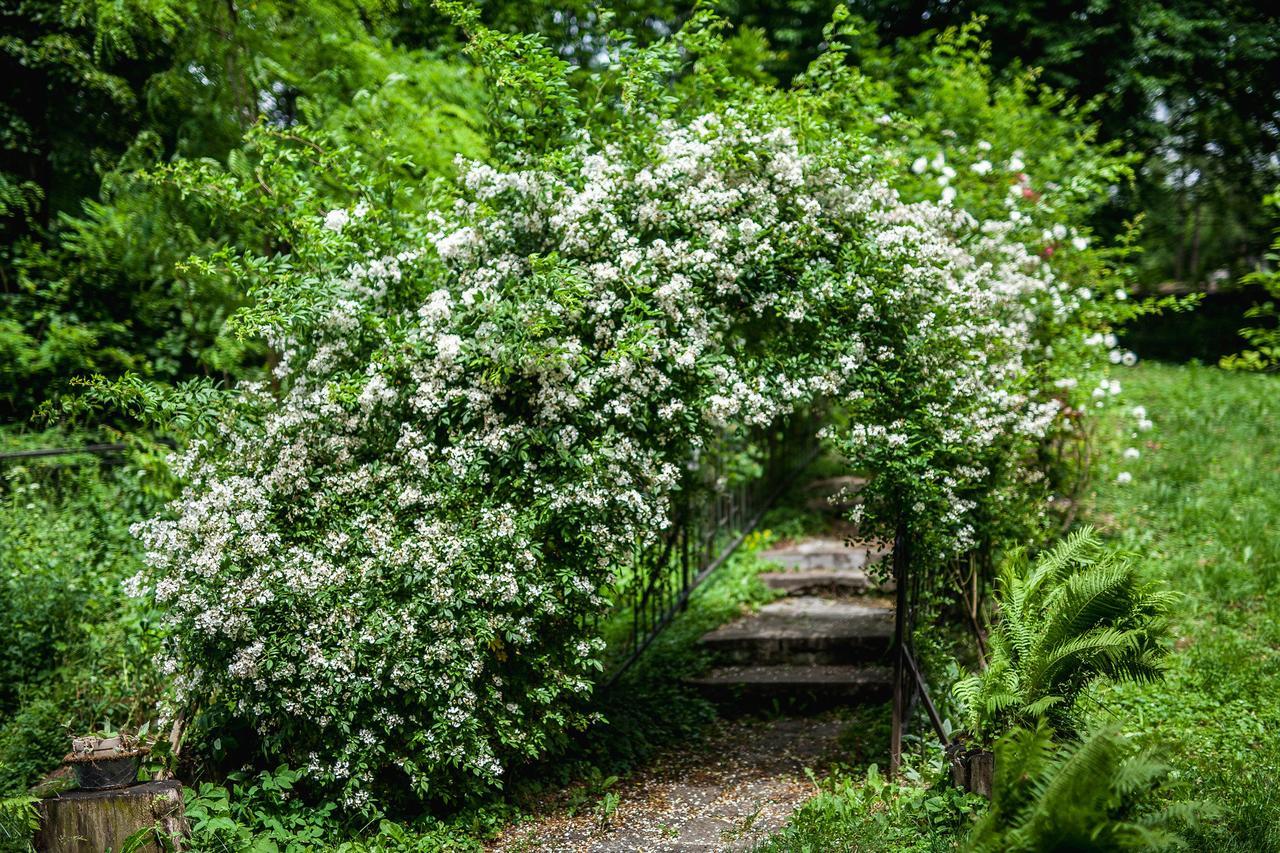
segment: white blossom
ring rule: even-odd
[[[335,209],[330,211],[324,216],[324,228],[339,234],[349,222],[351,218],[347,211],[340,209]]]

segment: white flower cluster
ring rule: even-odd
[[[479,163],[466,167],[457,205],[435,217],[427,249],[334,261],[341,298],[311,327],[279,334],[278,390],[246,386],[220,440],[192,446],[178,467],[189,485],[168,514],[136,528],[148,549],[148,572],[137,584],[167,608],[178,686],[187,693],[219,692],[282,748],[307,756],[318,780],[344,786],[353,803],[393,766],[422,794],[452,784],[494,784],[512,758],[537,755],[549,737],[576,720],[604,644],[585,627],[603,608],[612,570],[664,530],[691,457],[714,435],[758,426],[827,398],[853,400],[854,424],[838,437],[857,460],[912,453],[906,422],[928,422],[947,452],[924,476],[950,497],[947,522],[961,545],[973,532],[971,491],[988,475],[985,459],[1010,436],[1042,436],[1059,412],[1055,399],[1039,397],[1028,375],[1044,353],[1037,329],[1075,313],[1082,298],[999,222],[981,223],[949,204],[904,204],[889,187],[863,175],[868,153],[835,141],[805,150],[788,129],[740,113],[662,126],[651,145],[584,147],[556,168],[501,171]],[[349,216],[324,217],[336,253]]]

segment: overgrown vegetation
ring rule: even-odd
[[[984,809],[985,802],[980,796],[964,793],[944,779],[943,769],[936,761],[921,771],[908,767],[905,776],[909,783],[886,780],[874,763],[859,775],[857,770],[837,774],[822,783],[820,792],[803,807],[791,823],[767,843],[757,848],[757,853],[849,853],[878,850],[906,853],[928,853],[955,849],[957,840]]]
[[[1081,740],[1062,745],[1056,743],[1050,730],[1042,723],[1031,729],[1014,729],[996,747],[996,771],[991,808],[984,813],[965,843],[975,853],[1106,850],[1114,851],[1167,849],[1183,845],[1180,826],[1194,822],[1196,811],[1190,804],[1161,805],[1153,796],[1168,781],[1171,769],[1147,751],[1139,751],[1109,729],[1099,729]]]
[[[69,729],[82,733],[110,725],[138,727],[152,718],[164,683],[152,660],[159,649],[158,613],[148,604],[126,596],[120,584],[140,568],[140,552],[127,527],[157,504],[165,484],[150,474],[142,457],[140,466],[99,467],[96,459],[85,457],[5,466],[0,472],[0,628],[7,639],[0,656],[0,795],[21,793],[67,751]]]
[[[779,840],[779,849],[842,850],[950,850],[974,844],[987,849],[1165,849],[1178,835],[1193,851],[1280,851],[1280,810],[1273,793],[1280,782],[1280,721],[1272,698],[1280,687],[1275,589],[1280,580],[1280,540],[1275,533],[1280,504],[1280,467],[1258,461],[1280,459],[1280,389],[1274,376],[1228,374],[1215,368],[1147,365],[1135,369],[1127,383],[1131,400],[1160,423],[1152,432],[1139,431],[1131,412],[1111,417],[1105,439],[1130,452],[1100,473],[1083,518],[1095,524],[1107,544],[1137,556],[1132,568],[1146,583],[1159,582],[1174,595],[1166,604],[1176,642],[1164,661],[1160,680],[1097,681],[1078,695],[1075,715],[1085,740],[1068,744],[1035,727],[1018,729],[998,745],[996,804],[967,839],[968,822],[950,820],[946,831],[921,833],[896,804],[925,800],[947,789],[940,764],[901,788],[863,787],[860,774],[838,778],[834,788],[803,808]],[[948,814],[939,799],[933,814]]]
[[[1001,567],[995,601],[999,616],[988,637],[987,668],[959,682],[953,690],[967,711],[967,732],[981,739],[999,736],[1015,727],[1033,727],[1043,719],[1060,731],[1074,729],[1076,701],[1095,680],[1153,682],[1161,677],[1168,633],[1165,618],[1173,597],[1142,578],[1132,559],[1107,550],[1089,528],[1082,528],[1031,562],[1022,551],[1014,554]]]
[[[252,305],[234,316],[237,331],[266,341],[278,357],[265,382],[211,397],[213,428],[176,461],[183,496],[135,530],[148,546],[147,567],[131,585],[165,610],[165,671],[174,675],[174,713],[198,716],[209,737],[237,731],[235,762],[291,763],[352,812],[458,806],[500,785],[509,768],[543,755],[563,733],[590,721],[591,678],[605,656],[592,619],[605,608],[616,567],[657,540],[677,494],[692,489],[688,464],[714,440],[748,446],[753,431],[833,399],[843,414],[826,432],[854,469],[878,473],[863,492],[859,520],[869,536],[906,528],[921,566],[1036,524],[1047,478],[1036,448],[1079,430],[1068,409],[1119,393],[1107,359],[1113,323],[1142,310],[1116,290],[1115,252],[1094,248],[1078,224],[1126,169],[1124,157],[1094,146],[1080,113],[1022,80],[992,84],[972,32],[948,33],[916,80],[960,130],[891,116],[897,100],[848,61],[843,12],[830,25],[831,49],[786,91],[726,73],[741,58],[722,21],[705,13],[647,49],[620,48],[616,62],[575,87],[570,68],[535,39],[486,30],[468,10],[450,6],[489,87],[493,162],[465,164],[456,183],[409,184],[342,150],[311,154],[358,202],[329,210],[295,163],[296,140],[263,135],[257,177],[291,191],[288,214],[263,221],[288,256],[247,247],[224,258],[224,273],[248,284]],[[238,183],[191,168],[176,171],[192,194],[235,202]],[[1020,111],[1043,118],[1035,127],[1009,118]],[[123,385],[96,385],[105,398]]]
[[[695,634],[765,595],[744,552],[611,693],[592,696],[615,569],[661,530],[710,442],[737,442],[735,464],[752,467],[750,430],[807,407],[837,409],[824,436],[850,466],[875,475],[854,512],[865,533],[906,538],[919,565],[940,566],[966,549],[1042,548],[1059,530],[1047,504],[1077,512],[1088,473],[1117,481],[1099,492],[1090,518],[1134,555],[1121,559],[1084,537],[1004,569],[987,670],[959,686],[978,744],[998,743],[1005,770],[974,843],[1034,850],[1053,835],[1109,847],[1162,842],[1164,807],[1195,787],[1177,761],[1167,779],[1131,742],[1180,758],[1224,809],[1208,822],[1175,827],[1199,846],[1256,851],[1277,846],[1268,755],[1275,616],[1265,603],[1276,568],[1271,452],[1274,386],[1202,370],[1139,372],[1140,387],[1198,414],[1194,422],[1146,412],[1117,421],[1124,471],[1086,445],[1134,359],[1115,338],[1123,322],[1159,306],[1132,298],[1136,286],[1256,268],[1264,231],[1255,201],[1276,181],[1276,18],[1260,9],[1143,2],[1056,8],[930,3],[928,32],[911,4],[725,4],[727,18],[666,3],[430,5],[125,0],[111,5],[30,0],[1,12],[0,67],[9,85],[0,101],[0,450],[125,437],[134,449],[118,459],[0,460],[0,796],[20,793],[55,764],[69,732],[145,725],[186,733],[181,762],[157,756],[195,785],[189,805],[200,841],[214,848],[428,849],[476,843],[543,786],[584,776],[598,787],[666,741],[696,735],[710,709],[672,682],[700,665]],[[801,849],[944,848],[963,836],[982,804],[937,784],[942,765],[920,744],[913,785],[892,784],[862,767],[837,776],[777,842]],[[1278,348],[1265,304],[1231,368],[1272,369]],[[1087,733],[1121,708],[1129,738]],[[1166,619],[1181,637],[1161,687]],[[161,435],[185,451],[173,468],[149,444]],[[27,820],[23,802],[4,799],[0,827]],[[929,607],[946,607],[942,570],[926,583]],[[1216,702],[1234,710],[1228,724],[1201,725]],[[1206,424],[1219,424],[1225,446],[1208,446]],[[1146,210],[1145,233],[1122,220]],[[1061,825],[1043,817],[1069,799]],[[1228,490],[1216,466],[1238,466]]]

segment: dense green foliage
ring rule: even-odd
[[[820,792],[810,800],[784,829],[757,849],[757,853],[861,853],[865,851],[893,851],[897,853],[930,853],[955,849],[957,841],[984,807],[985,801],[976,795],[965,794],[940,778],[939,768],[931,768],[928,775],[939,780],[936,785],[926,787],[917,771],[908,769],[908,784],[887,781],[873,764],[861,776],[839,772],[823,782]]]
[[[138,548],[127,526],[155,505],[156,484],[142,468],[99,469],[92,458],[82,457],[77,464],[5,466],[0,503],[0,624],[7,640],[0,652],[0,795],[22,792],[66,752],[68,728],[84,731],[113,726],[138,726],[153,718],[162,680],[152,665],[159,637],[155,611],[124,594],[120,584],[139,569]]]
[[[1159,788],[1169,780],[1170,768],[1105,728],[1094,732],[1079,742],[1058,746],[1045,726],[1013,730],[996,747],[996,767],[991,806],[975,826],[965,846],[977,853],[1040,853],[1044,851],[1115,851],[1168,849],[1181,843],[1176,824],[1191,819],[1195,813],[1189,805],[1162,806],[1156,798]]]
[[[227,380],[262,362],[261,348],[222,334],[227,315],[243,302],[245,285],[202,262],[227,249],[287,252],[260,225],[286,213],[295,196],[257,171],[261,132],[290,137],[295,129],[317,134],[308,144],[335,148],[377,170],[417,177],[448,171],[453,155],[483,150],[475,113],[478,95],[467,68],[394,41],[400,28],[396,15],[376,3],[354,9],[343,3],[257,3],[247,10],[219,2],[58,3],[30,0],[4,10],[6,36],[0,42],[0,70],[7,82],[0,146],[0,417],[23,419],[76,376],[130,372],[169,382],[200,374]],[[300,154],[291,166],[312,197],[344,204],[350,191],[328,180],[323,164]],[[193,197],[180,178],[182,170],[198,170],[207,182],[236,185],[235,198]]]
[[[1280,316],[1275,302],[1270,300],[1251,306],[1245,313],[1246,320],[1262,321],[1259,325],[1250,324],[1239,332],[1249,346],[1241,352],[1224,357],[1221,361],[1221,366],[1227,369],[1254,371],[1272,371],[1280,369]],[[1266,257],[1273,267],[1256,272],[1247,277],[1246,282],[1261,284],[1272,299],[1280,299],[1280,249],[1280,221],[1278,219],[1270,253]],[[1280,214],[1280,191],[1267,197],[1265,201],[1275,214]]]
[[[37,825],[37,820],[34,799],[25,796],[14,798],[0,798],[0,850],[4,853],[29,853],[31,848],[30,839]]]
[[[1144,217],[1142,279],[1147,285],[1172,279],[1199,287],[1223,268],[1231,279],[1253,270],[1266,244],[1266,215],[1258,200],[1275,185],[1280,164],[1275,157],[1280,138],[1280,94],[1273,82],[1280,77],[1280,20],[1266,4],[1193,0],[1074,0],[1070,2],[961,2],[861,0],[848,4],[880,41],[895,45],[895,54],[909,56],[920,50],[919,36],[981,16],[996,69],[1039,68],[1046,83],[1084,102],[1097,100],[1103,137],[1144,155],[1136,183],[1121,190],[1099,224],[1109,236],[1119,233],[1121,219]],[[833,2],[729,3],[735,17],[764,30],[782,52],[775,69],[785,77],[798,71],[819,49],[819,35],[833,6]]]
[[[956,684],[955,693],[968,710],[966,722],[970,734],[991,737],[1015,726],[1034,726],[1039,719],[1049,720],[1060,730],[1072,728],[1076,699],[1096,680],[1152,682],[1160,678],[1167,634],[1166,616],[1172,597],[1143,579],[1132,560],[1105,549],[1090,529],[1084,528],[1071,534],[1032,563],[1022,552],[1012,557],[1001,567],[995,599],[1000,614],[990,633],[986,669]]]
[[[1102,489],[1094,520],[1141,558],[1120,559],[1082,539],[1004,570],[988,670],[960,686],[980,738],[1028,726],[1002,741],[1002,793],[978,832],[992,846],[1032,846],[1044,812],[1069,788],[1074,827],[1097,838],[1147,809],[1156,769],[1107,734],[1050,747],[1038,717],[1071,736],[1096,707],[1136,709],[1130,735],[1172,718],[1161,748],[1183,758],[1228,816],[1189,831],[1197,845],[1245,850],[1278,848],[1270,719],[1275,617],[1265,603],[1275,575],[1273,472],[1240,456],[1268,457],[1275,386],[1203,372],[1138,374],[1143,387],[1193,414],[1168,425],[1175,450],[1148,440],[1161,477],[1084,453],[1091,415],[1120,393],[1119,325],[1150,308],[1131,299],[1134,285],[1235,276],[1255,267],[1268,231],[1258,199],[1276,183],[1278,20],[1263,7],[1237,3],[820,3],[722,4],[727,19],[668,3],[546,4],[215,3],[210,0],[19,1],[0,14],[0,412],[5,448],[86,441],[141,420],[188,446],[185,502],[157,509],[177,492],[164,463],[140,449],[118,468],[79,458],[0,467],[0,796],[20,793],[64,751],[67,730],[190,722],[183,771],[208,780],[189,802],[199,835],[212,845],[365,849],[433,849],[483,835],[510,813],[489,798],[583,771],[613,773],[669,739],[694,735],[709,709],[660,678],[693,671],[695,632],[766,595],[737,561],[613,695],[589,696],[603,641],[584,627],[614,593],[612,570],[665,523],[689,458],[728,433],[751,468],[750,431],[790,411],[841,403],[828,439],[873,480],[857,512],[866,532],[909,535],[917,561],[937,566],[966,548],[1045,542],[1058,528],[1045,505],[1071,502],[1090,464],[1118,483]],[[975,808],[966,797],[840,774],[778,842],[796,849],[945,846],[963,833]],[[1227,366],[1266,371],[1278,361],[1273,308],[1262,305],[1246,351]],[[1166,689],[1154,685],[1166,611],[1182,634]],[[98,430],[26,434],[32,415],[86,422]],[[129,527],[150,517],[147,567]],[[1235,711],[1228,726],[1202,725],[1219,702]],[[1123,219],[1146,214],[1134,253]],[[412,827],[368,818],[424,811]],[[1187,594],[1175,603],[1149,585],[1155,577]],[[1109,514],[1144,518],[1142,529],[1109,524]],[[1088,787],[1100,773],[1133,784]]]
[[[0,67],[8,84],[0,110],[0,401],[6,418],[23,418],[74,375],[134,371],[169,381],[197,374],[228,380],[263,361],[261,349],[221,334],[224,320],[244,300],[245,285],[187,258],[208,256],[227,246],[284,251],[258,230],[256,220],[201,203],[167,177],[166,165],[192,163],[252,180],[253,144],[243,134],[257,124],[325,132],[333,144],[376,162],[407,157],[415,174],[445,171],[454,152],[479,153],[479,95],[456,56],[457,33],[442,14],[421,4],[258,4],[247,10],[208,0],[136,0],[106,5],[27,0],[4,9]],[[1275,18],[1251,4],[1155,3],[1144,1],[1100,4],[855,3],[852,12],[870,22],[850,41],[854,58],[909,115],[957,131],[959,114],[935,113],[928,69],[914,60],[929,53],[930,32],[981,16],[996,75],[1034,67],[1067,98],[1095,102],[1103,138],[1144,153],[1138,181],[1093,221],[1107,236],[1119,233],[1118,218],[1146,214],[1142,279],[1202,281],[1217,268],[1246,272],[1265,246],[1265,215],[1256,200],[1275,183],[1277,28]],[[682,25],[689,10],[669,3],[621,3],[604,12],[591,5],[493,3],[476,8],[501,31],[534,29],[583,66],[602,67],[621,44],[650,42]],[[823,49],[834,3],[725,4],[731,19],[753,27],[736,37],[732,73],[790,81]],[[273,187],[256,186],[258,205],[272,205]],[[1041,117],[1023,113],[1017,120],[1030,127]]]
[[[1081,696],[1076,708],[1086,730],[1109,727],[1121,737],[1105,736],[1093,748],[1120,768],[1137,753],[1143,778],[1165,765],[1157,798],[1121,797],[1109,783],[1126,778],[1116,773],[1077,774],[1070,770],[1071,745],[1050,744],[1032,728],[1012,736],[1027,746],[1039,744],[1039,757],[1007,742],[1002,748],[1014,761],[1044,761],[1037,786],[1010,788],[1009,819],[986,818],[979,837],[999,849],[1049,826],[1021,819],[1039,813],[1048,818],[1051,804],[1040,796],[1079,785],[1057,808],[1090,831],[1105,825],[1083,813],[1090,802],[1109,815],[1115,802],[1123,805],[1117,813],[1161,819],[1170,803],[1199,802],[1198,818],[1183,804],[1167,814],[1178,819],[1167,827],[1185,838],[1189,849],[1233,853],[1280,850],[1280,809],[1273,794],[1280,782],[1280,719],[1273,699],[1280,686],[1275,590],[1280,581],[1280,537],[1275,534],[1280,513],[1280,468],[1257,463],[1280,455],[1280,389],[1274,376],[1232,375],[1213,368],[1143,366],[1127,382],[1132,400],[1145,405],[1161,424],[1154,433],[1139,433],[1127,414],[1110,421],[1104,440],[1141,450],[1123,463],[1133,480],[1115,483],[1113,465],[1098,474],[1108,480],[1093,488],[1085,518],[1098,525],[1108,543],[1136,555],[1143,577],[1164,582],[1176,594],[1168,614],[1178,641],[1167,656],[1161,681],[1096,683]],[[963,827],[938,835],[914,829],[913,818],[892,804],[929,798],[928,789],[862,791],[857,778],[837,793],[822,795],[800,811],[780,839],[794,839],[798,850],[948,850],[963,846]],[[941,769],[922,774],[928,786]],[[1005,832],[1020,825],[1014,838]]]

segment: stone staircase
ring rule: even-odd
[[[891,587],[877,586],[865,568],[886,556],[886,550],[873,543],[844,541],[836,538],[813,538],[761,553],[760,558],[780,568],[758,576],[768,586],[786,596],[702,636],[700,644],[712,653],[718,665],[691,683],[728,711],[746,711],[764,707],[813,708],[856,702],[882,701],[890,697],[892,671],[887,662],[893,639],[894,613]]]

